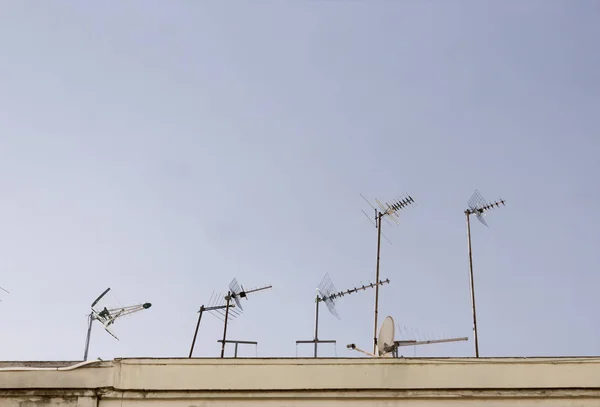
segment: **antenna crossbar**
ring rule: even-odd
[[[226,305],[220,305],[218,306],[202,307],[202,311],[213,311],[218,310],[225,309],[226,307]],[[236,305],[232,304],[228,306],[231,308],[234,308],[235,306]],[[201,311],[197,311],[200,312],[202,312]]]
[[[233,340],[217,340],[218,343],[222,343],[223,345],[228,343],[232,343],[235,345],[234,350],[234,358],[237,358],[238,350],[238,345],[252,345],[257,346],[258,342],[254,341]]]

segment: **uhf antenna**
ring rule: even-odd
[[[248,299],[247,295],[254,292],[257,292],[272,288],[271,285],[261,287],[249,290],[244,290],[243,286],[238,283],[236,278],[234,278],[229,285],[229,289],[228,293],[225,297],[226,304],[225,305],[225,314],[223,334],[223,339],[220,341],[222,345],[221,350],[221,358],[224,358],[225,347],[227,342],[226,338],[229,313],[229,309],[232,307],[230,303],[232,299],[234,300],[238,309],[243,310],[240,300],[244,298]]]
[[[472,305],[473,328],[474,334],[475,349],[476,357],[479,358],[478,337],[477,328],[476,307],[474,287],[473,267],[470,222],[470,215],[475,214],[478,220],[488,228],[487,222],[483,218],[486,212],[501,205],[505,206],[505,201],[501,199],[492,203],[487,203],[478,190],[475,190],[468,203],[468,208],[464,212],[466,216],[468,241],[469,262],[470,276],[470,290]]]
[[[224,296],[220,295],[216,295],[213,293],[209,302],[209,306],[202,305],[197,313],[199,314],[192,343],[190,349],[189,358],[193,357],[192,356],[199,328],[202,316],[204,311],[210,312],[218,318],[224,321],[226,305],[223,300]],[[234,319],[238,317],[241,313],[241,309],[235,309],[234,303],[229,305],[230,310],[229,315],[229,319]],[[237,345],[236,348],[237,351]]]
[[[395,217],[399,217],[398,212],[401,210],[414,203],[413,198],[409,195],[401,199],[400,198],[396,199],[390,203],[386,202],[385,206],[377,199],[375,199],[379,208],[375,208],[361,193],[361,197],[366,200],[375,212],[375,226],[378,230],[377,245],[376,276],[374,281],[379,281],[380,255],[381,241],[382,231],[381,233],[382,219],[392,219],[396,224],[400,224]],[[377,348],[377,336],[378,314],[379,285],[376,285],[375,296],[374,326],[373,343],[373,353],[375,353]]]
[[[117,340],[118,340],[117,336],[112,331],[110,327],[115,321],[118,318],[135,313],[142,310],[147,309],[151,307],[151,303],[147,303],[136,305],[112,309],[108,309],[105,307],[99,311],[93,308],[107,293],[111,288],[107,288],[91,305],[91,312],[89,315],[89,320],[83,361],[87,360],[88,353],[91,333],[92,324],[94,320],[98,320],[104,327],[107,332]]]
[[[398,357],[398,348],[400,347],[415,346],[445,343],[465,341],[468,341],[468,337],[448,337],[450,338],[430,339],[414,339],[393,341],[393,346],[385,347],[384,352],[386,352],[385,357],[389,352],[394,357]],[[398,324],[398,326],[400,333],[402,330]]]
[[[415,340],[395,340],[395,330],[394,321],[391,316],[387,316],[382,324],[379,333],[379,338],[376,352],[370,353],[358,348],[354,343],[346,345],[348,349],[357,351],[372,357],[398,357],[398,348],[405,346],[413,346],[462,341],[467,341],[468,337],[447,338],[443,339],[419,341]]]
[[[319,315],[319,303],[324,302],[331,314],[340,319],[339,315],[335,307],[335,303],[338,298],[360,291],[379,286],[389,282],[389,279],[377,281],[379,282],[366,285],[359,286],[349,289],[337,292],[328,274],[326,274],[317,289],[317,293],[315,301],[315,332],[313,340],[297,340],[296,345],[303,343],[314,343],[314,356],[316,359],[318,352],[318,343],[336,343],[336,340],[319,340],[318,337]]]

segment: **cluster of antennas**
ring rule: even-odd
[[[365,197],[361,195],[375,211],[375,222],[371,221],[379,230],[376,275],[375,282],[345,290],[337,291],[327,273],[317,289],[315,324],[315,338],[310,341],[297,341],[297,343],[315,343],[315,358],[317,354],[317,343],[330,342],[335,343],[335,341],[324,341],[318,339],[318,306],[320,302],[324,302],[335,317],[340,318],[335,308],[335,303],[338,298],[369,288],[376,288],[375,316],[374,355],[379,344],[379,355],[386,355],[397,350],[398,346],[408,346],[426,342],[406,341],[393,341],[393,322],[389,316],[384,323],[385,327],[392,323],[392,328],[382,328],[385,332],[391,332],[391,342],[388,334],[383,335],[385,340],[378,344],[377,337],[378,290],[380,285],[391,283],[389,279],[379,280],[379,237],[384,236],[381,232],[381,220],[389,218],[398,223],[392,215],[399,217],[397,212],[414,203],[414,199],[409,195],[384,204],[375,198],[379,209],[375,208]],[[217,295],[213,294],[208,306],[202,305],[199,311],[199,316],[190,353],[191,358],[201,317],[204,311],[210,312],[224,322],[223,340],[217,341],[222,343],[221,357],[223,358],[225,343],[236,343],[236,356],[238,344],[257,344],[252,341],[235,341],[227,340],[226,335],[228,322],[238,317],[244,311],[240,300],[250,293],[273,288],[269,285],[249,290],[245,290],[234,277],[229,286],[229,292],[225,295]],[[129,306],[111,309],[104,307],[97,309],[93,307],[109,292],[109,287],[92,303],[85,349],[84,359],[87,359],[91,327],[94,320],[99,321],[108,333],[118,339],[111,330],[111,326],[116,319],[151,307],[150,303]],[[487,211],[505,204],[504,199],[488,203],[476,189],[468,203],[469,207],[466,211],[468,225],[469,215],[475,214],[482,223],[487,226],[482,216]],[[471,284],[476,351],[478,356],[477,343],[477,334],[472,276],[472,260],[470,254],[471,278]],[[349,344],[349,348],[358,350],[354,344]],[[470,252],[470,232],[469,228],[469,254]],[[434,343],[438,341],[427,341],[427,343]],[[0,290],[7,292],[4,288],[0,287]],[[465,337],[458,340],[466,340]]]

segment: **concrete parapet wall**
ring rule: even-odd
[[[118,359],[66,371],[1,371],[6,364],[0,364],[0,406],[104,407],[221,406],[338,406],[352,404],[358,406],[412,406],[473,405],[507,406],[511,405],[578,406],[600,406],[600,358],[472,359],[357,359]]]

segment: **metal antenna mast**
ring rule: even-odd
[[[319,303],[324,302],[331,314],[340,319],[339,315],[335,308],[335,303],[337,298],[370,288],[377,287],[386,283],[389,283],[389,279],[377,281],[379,283],[371,283],[367,285],[358,286],[351,289],[344,290],[337,292],[328,274],[326,274],[317,289],[317,293],[315,301],[315,332],[313,340],[297,340],[296,345],[304,343],[314,343],[314,357],[317,357],[319,343],[336,343],[336,340],[319,340],[318,337],[319,315]]]
[[[400,199],[396,199],[390,204],[386,202],[385,206],[377,199],[375,199],[380,209],[374,207],[365,197],[361,195],[369,204],[373,209],[375,213],[375,226],[378,230],[377,241],[377,249],[376,274],[375,281],[379,281],[380,255],[381,241],[382,231],[381,233],[382,220],[384,218],[393,220],[396,224],[400,224],[394,216],[399,217],[397,212],[415,202],[409,194],[406,198]],[[373,353],[375,353],[377,349],[378,308],[379,292],[379,285],[376,285],[375,296],[374,327],[373,342]]]
[[[210,312],[218,318],[223,320],[225,313],[226,305],[221,300],[225,297],[221,295],[216,295],[213,293],[209,302],[209,306],[205,307],[204,303],[201,307],[200,307],[198,319],[196,326],[194,335],[189,354],[189,358],[192,357],[200,324],[203,312]],[[243,312],[241,310],[233,309],[235,307],[234,303],[229,305],[230,310],[228,318],[233,319],[237,317]]]
[[[505,201],[501,199],[492,203],[485,201],[478,190],[475,190],[468,203],[469,208],[464,211],[466,217],[468,244],[469,261],[470,281],[470,289],[472,308],[473,325],[475,349],[476,357],[479,357],[478,337],[476,311],[476,305],[474,287],[473,265],[472,254],[471,236],[470,219],[470,215],[475,214],[478,220],[487,227],[489,227],[483,217],[486,212],[501,205],[505,206]]]
[[[151,307],[151,303],[147,303],[111,309],[104,308],[100,311],[94,309],[94,307],[108,292],[111,288],[107,288],[91,305],[91,312],[88,319],[88,326],[83,361],[87,360],[91,334],[92,324],[94,320],[98,320],[104,327],[107,332],[117,340],[118,340],[117,336],[111,331],[110,326],[114,323],[116,319],[132,314]]]
[[[247,295],[254,292],[258,292],[264,290],[273,288],[271,285],[261,287],[249,290],[244,290],[243,286],[239,285],[236,278],[234,278],[229,285],[229,289],[228,293],[225,297],[226,304],[225,305],[225,314],[223,336],[222,341],[218,341],[222,344],[220,357],[224,358],[225,347],[227,342],[228,342],[226,338],[227,332],[227,327],[229,314],[229,310],[231,307],[230,301],[231,303],[232,298],[235,302],[238,309],[243,310],[240,300],[242,298],[248,299]]]

